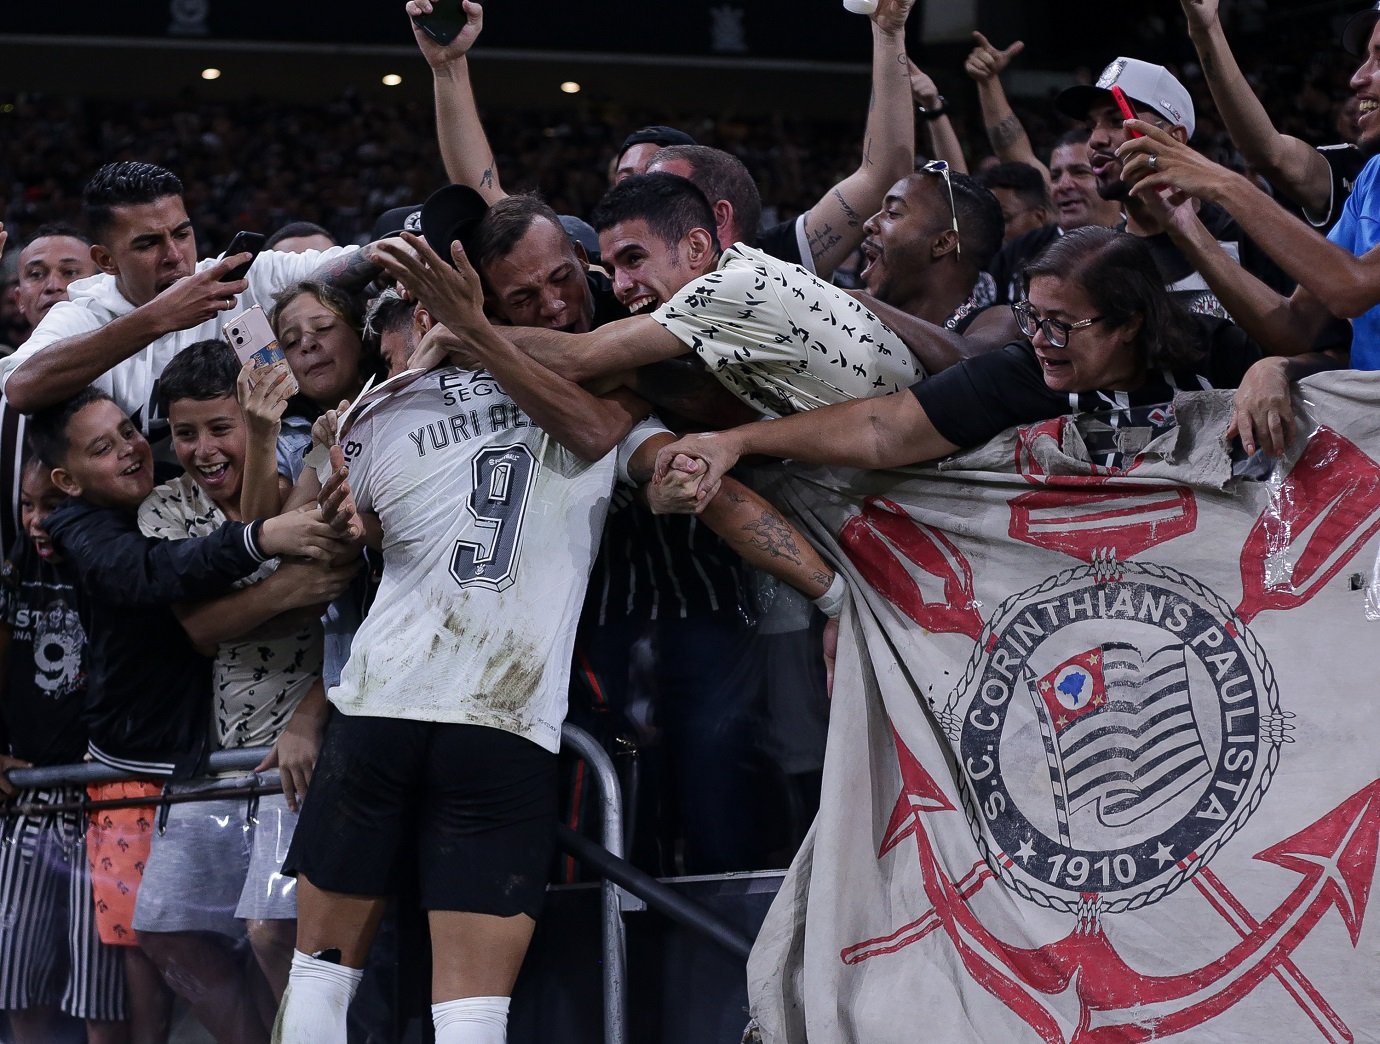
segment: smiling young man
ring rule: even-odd
[[[170,170],[148,163],[125,161],[104,165],[84,187],[86,222],[95,243],[91,254],[102,274],[68,290],[69,301],[55,303],[23,347],[5,361],[0,379],[8,401],[25,413],[60,403],[90,385],[103,389],[156,442],[166,438],[167,426],[157,407],[157,382],[164,366],[183,346],[220,335],[220,322],[255,304],[270,306],[274,291],[312,274],[355,286],[370,280],[377,270],[351,247],[294,254],[265,250],[253,262],[245,279],[222,281],[237,265],[251,260],[249,253],[198,262],[195,235],[182,198],[183,184]]]

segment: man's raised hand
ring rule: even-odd
[[[965,61],[964,68],[968,76],[978,83],[984,83],[1001,74],[1009,64],[1012,59],[1024,50],[1024,41],[1017,40],[1004,49],[996,48],[982,33],[974,31],[972,35],[976,45]]]
[[[462,5],[466,15],[466,23],[457,36],[448,44],[440,44],[412,21],[412,29],[419,48],[429,65],[434,69],[440,69],[464,57],[476,41],[482,30],[483,22],[483,7],[472,0],[465,0]],[[410,19],[419,15],[432,13],[436,5],[432,0],[408,0],[405,10]],[[454,0],[443,0],[449,4]]]
[[[222,283],[221,278],[241,264],[252,261],[253,255],[246,252],[224,258],[203,270],[178,280],[160,293],[147,306],[158,318],[158,327],[164,334],[195,328],[235,305],[237,297],[249,288],[246,278]]]
[[[1131,186],[1133,195],[1142,198],[1166,188],[1207,201],[1235,174],[1199,153],[1164,130],[1142,120],[1125,120],[1127,131],[1140,131],[1141,137],[1131,138],[1116,149],[1117,155],[1123,162],[1121,180]]]
[[[371,246],[372,258],[394,278],[400,281],[435,319],[458,335],[487,322],[483,313],[483,289],[479,278],[458,242],[451,244],[452,264],[445,263],[423,239],[409,232],[401,232],[401,236],[379,241]]]

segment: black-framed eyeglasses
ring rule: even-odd
[[[1101,315],[1071,323],[1056,319],[1040,317],[1027,298],[1011,305],[1018,328],[1027,337],[1033,338],[1037,331],[1042,331],[1051,346],[1061,348],[1066,346],[1072,332],[1089,326],[1106,318]]]
[[[956,235],[956,256],[961,256],[961,239],[958,222],[950,169],[946,161],[940,160],[931,160],[922,165],[920,169],[925,173],[934,174],[942,177],[945,183],[950,203],[952,222],[951,226]]]

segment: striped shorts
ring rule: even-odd
[[[17,1010],[56,1005],[67,1014],[84,1020],[124,1020],[126,1013],[122,950],[100,943],[96,927],[89,867],[85,852],[85,824],[76,811],[43,816],[22,816],[6,824],[5,843],[0,843],[0,1010]],[[77,802],[84,792],[80,786],[23,791],[16,800],[21,803]]]

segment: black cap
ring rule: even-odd
[[[451,261],[451,244],[458,239],[468,253],[470,246],[469,241],[476,227],[488,211],[488,204],[476,190],[464,185],[449,185],[438,190],[430,196],[421,209],[421,228],[423,237],[435,252],[446,261]]]
[[[419,233],[421,229],[420,222],[421,203],[389,209],[378,217],[371,231],[370,242],[395,236],[402,231]]]
[[[1348,21],[1344,29],[1341,40],[1343,48],[1354,56],[1363,57],[1366,53],[1370,36],[1376,23],[1380,18],[1380,1],[1372,6],[1353,15]]]
[[[696,140],[684,131],[664,125],[652,125],[640,129],[628,135],[620,147],[618,155],[621,157],[628,149],[635,145],[651,143],[665,147],[675,145],[697,145]]]
[[[601,258],[600,248],[597,234],[591,225],[579,217],[571,215],[558,215],[561,224],[565,232],[572,242],[577,243],[583,247],[589,260],[593,263],[598,264]]]

